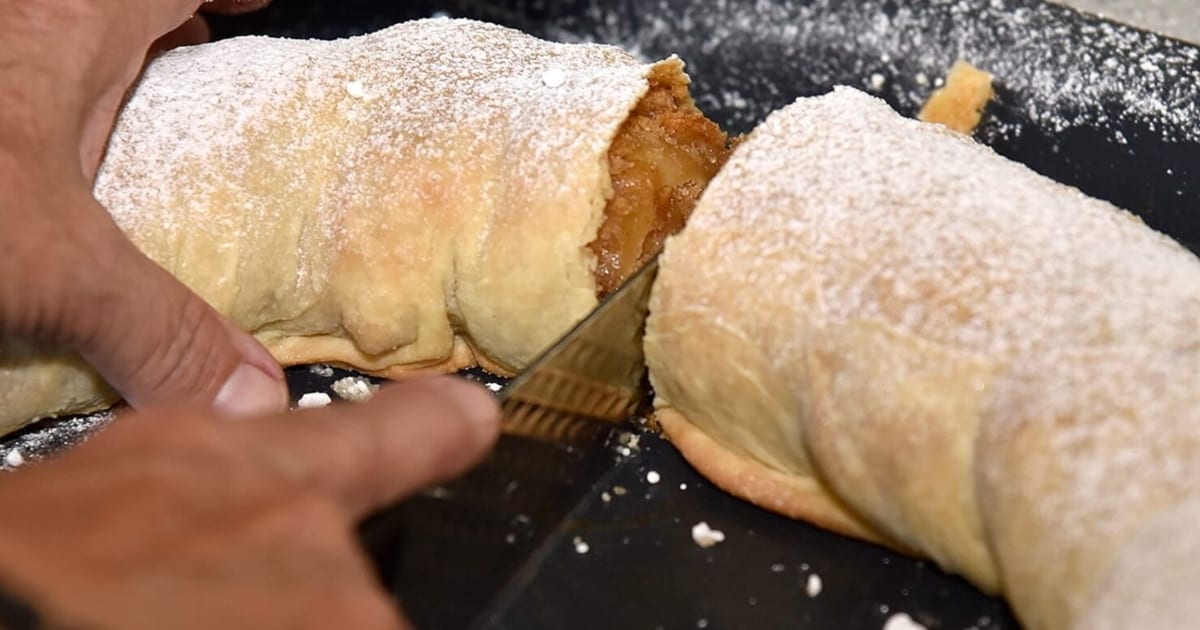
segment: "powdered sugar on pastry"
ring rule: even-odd
[[[660,405],[672,407],[727,450],[774,470],[810,480],[901,546],[915,549],[988,589],[1003,589],[1025,624],[1068,628],[1085,606],[1088,590],[1143,520],[1200,489],[1200,391],[1188,376],[1200,372],[1200,260],[1126,212],[1053,182],[941,128],[902,119],[880,101],[848,88],[825,96],[800,100],[759,127],[710,186],[687,229],[667,245],[648,321],[647,353]]]

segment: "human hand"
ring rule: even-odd
[[[456,378],[443,377],[387,386],[370,401],[240,422],[219,422],[208,412],[175,413],[149,412],[117,419],[106,431],[55,461],[37,463],[0,477],[0,586],[31,601],[50,627],[143,630],[315,628],[342,627],[366,630],[403,627],[399,613],[378,585],[353,533],[356,519],[372,509],[467,469],[497,437],[497,406],[490,393]]]
[[[239,330],[132,245],[92,195],[92,185],[119,106],[136,77],[153,42],[190,19],[201,0],[0,0],[0,192],[0,249],[6,258],[0,268],[0,337],[31,337],[65,344],[79,351],[131,404],[142,408],[176,401],[209,406],[231,415],[245,415],[283,409],[287,394],[279,366],[252,337]],[[220,10],[246,9],[265,4],[262,0],[223,0],[205,6]]]

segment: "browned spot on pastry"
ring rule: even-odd
[[[649,76],[650,88],[620,129],[609,151],[609,165],[614,193],[605,210],[605,219],[590,247],[598,260],[596,272],[597,292],[601,297],[614,291],[624,279],[661,250],[664,239],[682,228],[707,184],[728,158],[730,149],[726,134],[694,105],[684,76],[665,70],[656,70]]]
[[[921,121],[938,123],[960,133],[971,135],[981,122],[983,110],[995,95],[992,83],[993,75],[978,69],[964,61],[958,61],[951,68],[946,78],[944,87],[934,92],[920,112],[919,117]]]

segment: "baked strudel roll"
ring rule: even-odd
[[[651,301],[645,346],[661,425],[690,461],[721,487],[769,509],[923,556],[1007,598],[1028,628],[1183,628],[1195,621],[1200,500],[1200,259],[1132,215],[1036,174],[941,126],[902,119],[881,101],[846,88],[827,95],[800,101],[770,117],[737,151],[703,196],[687,228],[667,242]]]
[[[242,328],[252,332],[284,365],[328,361],[391,377],[417,372],[454,370],[477,364],[504,374],[516,371],[587,312],[682,225],[698,195],[726,158],[726,136],[694,106],[679,58],[646,64],[611,46],[550,43],[507,28],[464,20],[435,19],[405,23],[367,36],[335,41],[304,41],[246,37],[170,52],[152,62],[121,113],[95,185],[95,194],[138,247]],[[113,396],[87,367],[70,353],[9,338],[0,349],[0,432],[35,418],[91,410],[113,402]]]

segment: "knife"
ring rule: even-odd
[[[649,397],[642,343],[650,291],[659,268],[655,257],[500,391],[503,433],[495,449],[476,469],[454,482],[431,489],[365,521],[359,529],[360,539],[383,581],[419,628],[486,627],[492,601],[533,575],[540,557],[556,543],[560,526],[617,463],[620,437],[630,435],[627,424]]]

